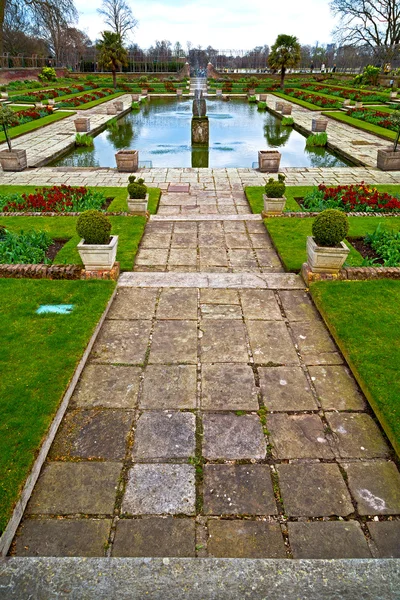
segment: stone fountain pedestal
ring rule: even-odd
[[[192,145],[209,145],[209,121],[208,117],[204,116],[193,116],[191,124],[191,137]]]

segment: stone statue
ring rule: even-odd
[[[194,117],[205,117],[206,115],[206,102],[203,96],[203,94],[202,90],[196,88],[195,93],[195,98],[193,102],[192,112]]]

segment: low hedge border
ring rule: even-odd
[[[307,263],[303,263],[301,271],[302,277],[307,285],[312,282],[321,281],[348,280],[356,281],[366,280],[391,279],[400,280],[400,267],[346,267],[340,270],[338,274],[318,273],[313,273],[310,269]]]
[[[46,279],[55,280],[87,280],[91,279],[112,280],[118,280],[120,272],[120,266],[117,261],[112,269],[107,271],[88,271],[78,265],[56,265],[34,264],[0,264],[0,278]]]

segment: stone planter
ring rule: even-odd
[[[6,150],[0,151],[0,163],[3,171],[22,171],[27,168],[27,155],[26,150],[21,149],[11,150],[13,151]]]
[[[114,104],[115,107],[117,112],[122,112],[124,110],[124,106],[123,101],[115,101]]]
[[[107,115],[115,115],[117,114],[117,110],[115,106],[115,103],[112,103],[107,105]]]
[[[327,127],[328,121],[327,119],[319,118],[313,118],[312,121],[312,131],[315,132],[325,132]]]
[[[89,244],[85,244],[82,238],[77,247],[80,256],[86,270],[104,270],[108,271],[111,270],[115,262],[118,243],[118,236],[111,236],[110,244],[99,245]]]
[[[263,102],[267,102],[267,94],[260,94],[259,97],[259,101]]]
[[[55,100],[53,99],[48,99],[47,104],[48,102],[48,106],[54,107],[55,105]]]
[[[283,116],[284,115],[291,115],[292,113],[292,105],[290,104],[284,103],[281,111]]]
[[[253,88],[251,89],[249,89],[248,92],[248,96],[254,96],[256,94],[256,90]]]
[[[217,97],[221,97],[222,95],[222,89],[216,89],[216,95]]]
[[[355,102],[355,108],[358,109],[363,107],[363,103],[361,102]]]
[[[393,99],[397,98],[397,92],[390,92],[390,98]]]
[[[132,94],[131,96],[132,102],[139,102],[140,98],[140,95],[138,94]]]
[[[349,99],[345,99],[343,102],[343,107],[349,107],[351,102],[351,100]]]
[[[85,117],[81,117],[74,120],[74,121],[76,132],[81,133],[86,133],[90,131],[90,118]]]
[[[115,154],[116,161],[117,165],[117,170],[120,172],[136,172],[138,169],[138,162],[139,152],[136,150],[121,150]]]
[[[285,206],[286,200],[285,196],[278,198],[270,198],[264,194],[263,196],[264,208],[264,213],[268,215],[275,215],[282,214]]]
[[[258,151],[258,158],[259,170],[262,172],[278,172],[281,158],[281,153],[274,150],[270,151]]]
[[[321,247],[317,245],[313,237],[309,236],[307,238],[307,254],[308,264],[312,272],[317,273],[328,273],[335,274],[339,272],[345,261],[348,255],[350,250],[343,242],[340,242],[340,247]]]
[[[148,207],[149,195],[147,192],[145,199],[134,199],[129,197],[129,194],[127,200],[127,201],[129,212],[140,215],[146,214]]]
[[[284,102],[280,101],[281,102],[276,102],[275,105],[275,109],[277,112],[281,112],[283,108]]]
[[[182,97],[183,93],[183,90],[181,89],[177,89],[176,92],[177,97]]]
[[[147,96],[148,94],[148,89],[142,89],[141,91],[141,95],[143,96]]]
[[[377,167],[384,171],[400,171],[400,151],[395,152],[390,148],[384,148],[382,149],[378,149],[377,156]]]
[[[36,109],[40,109],[44,108],[44,104],[41,102],[37,102],[39,103],[35,103],[34,105]]]
[[[1,98],[4,99],[8,99],[8,97],[9,97],[7,92],[1,92]]]

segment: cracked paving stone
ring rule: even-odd
[[[348,491],[337,464],[305,463],[299,464],[281,464],[277,466],[280,487],[286,514],[292,516],[318,517],[335,515],[340,516],[347,516],[355,511]]]
[[[306,377],[301,367],[258,367],[261,391],[265,405],[269,411],[278,412],[312,410],[317,410],[318,406],[313,396]]]
[[[343,361],[323,322],[315,319],[307,322],[292,322],[291,326],[295,339],[303,358],[305,364],[309,365],[342,364]]]
[[[201,339],[201,352],[202,362],[212,363],[217,362],[243,362],[247,363],[249,359],[246,340],[244,324],[239,321],[226,319],[221,321],[209,319],[203,319],[201,325],[202,336]]]
[[[131,319],[152,319],[155,313],[155,308],[158,291],[157,289],[145,289],[119,288],[117,294],[108,314],[106,319],[120,319],[124,320]]]
[[[187,458],[194,456],[196,443],[195,436],[195,415],[190,413],[172,412],[159,412],[152,411],[144,413],[140,416],[136,424],[133,454],[133,459],[160,459]]]
[[[310,366],[308,369],[323,409],[328,410],[364,410],[366,405],[362,395],[358,390],[355,382],[349,370],[343,366]]]
[[[157,319],[197,320],[197,289],[185,289],[173,288],[169,289],[165,288],[162,291],[157,311]]]
[[[289,321],[305,321],[312,320],[314,321],[319,318],[318,313],[311,300],[308,293],[302,290],[282,290],[278,291],[284,310]]]
[[[135,515],[146,514],[154,515],[159,514],[178,514],[195,515],[195,470],[193,466],[185,464],[135,464],[129,472],[127,484],[122,504],[122,513]]]
[[[26,514],[51,514],[56,515],[79,514],[112,514],[114,507],[117,491],[117,487],[122,465],[118,463],[106,462],[99,463],[91,462],[68,463],[64,462],[53,462],[46,465],[41,473],[26,510]]]
[[[305,458],[310,458],[333,459],[334,455],[325,436],[324,427],[321,418],[316,414],[290,415],[282,413],[268,415],[267,420],[267,426],[270,433],[270,438],[273,447],[272,451],[274,458],[286,459]]]
[[[348,477],[348,484],[352,494],[356,502],[358,511],[360,515],[373,515],[400,514],[400,475],[394,463],[389,461],[379,460],[367,462],[342,463]]]
[[[149,358],[149,364],[160,363],[187,363],[196,364],[197,360],[197,323],[194,321],[176,321],[157,321],[155,327]]]
[[[244,515],[277,515],[277,510],[271,481],[269,465],[215,465],[207,464],[204,468],[204,513],[208,515],[231,515],[235,514]]]
[[[242,290],[240,293],[243,309],[245,319],[279,320],[282,320],[282,318],[279,307],[276,301],[273,291],[269,290]]]
[[[257,396],[257,390],[254,379],[254,375],[251,367],[244,364],[233,364],[222,363],[218,364],[202,364],[202,395],[201,406],[203,410],[238,410],[257,411],[259,407]]]
[[[327,420],[335,436],[341,458],[373,458],[386,457],[390,451],[378,427],[370,416],[366,414],[356,414],[338,413],[326,413]]]
[[[113,545],[112,556],[117,557],[195,557],[195,520],[187,518],[161,517],[149,517],[138,519],[120,519],[117,524],[115,538]]]
[[[381,522],[369,522],[367,525],[373,541],[378,551],[378,558],[400,558],[400,521],[383,521]]]
[[[103,410],[95,409],[93,410],[80,410],[66,413],[55,438],[49,454],[50,461],[62,458],[101,459],[110,460],[121,460],[125,457],[127,440],[135,412],[128,410]]]
[[[209,537],[207,547],[210,556],[218,558],[286,558],[286,552],[281,530],[279,525],[275,523],[268,523],[259,521],[237,520],[209,520],[208,525]]]
[[[249,320],[246,323],[249,334],[250,342],[256,364],[299,364],[299,360],[285,323],[277,321],[255,321]]]
[[[92,361],[97,362],[139,364],[143,364],[148,344],[151,326],[151,321],[129,321],[111,320],[105,322],[102,327],[93,349],[92,354]]]
[[[112,523],[111,519],[25,519],[18,531],[15,540],[15,556],[33,556],[66,557],[72,556],[87,557],[100,557],[104,556]]]
[[[105,365],[88,364],[85,368],[74,393],[71,400],[71,406],[83,408],[93,408],[98,407],[127,409],[136,407],[139,388],[141,369],[138,367],[132,367]]]
[[[238,416],[234,414],[204,414],[203,419],[204,438],[203,439],[203,456],[208,460],[221,459],[231,460],[238,459],[264,459],[266,455],[266,446],[262,428],[259,418],[255,415],[244,415]]]
[[[187,409],[196,408],[197,372],[197,367],[194,365],[148,365],[144,372],[144,379],[143,388],[139,404],[141,409]]]
[[[295,559],[340,559],[371,558],[371,554],[366,540],[360,525],[357,521],[327,521],[323,522],[288,522],[289,542]]]

